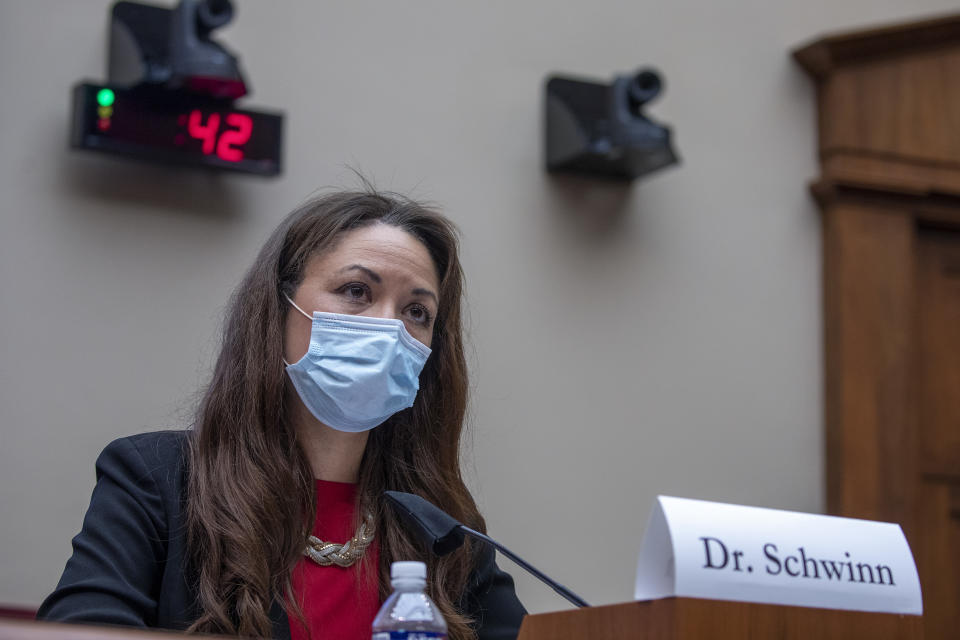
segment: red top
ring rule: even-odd
[[[307,626],[305,630],[293,612],[289,616],[291,640],[369,640],[373,620],[381,604],[379,599],[377,573],[379,550],[376,537],[363,557],[350,567],[321,566],[304,556],[293,570],[292,581],[294,597],[300,602]],[[357,484],[316,480],[317,514],[312,534],[325,542],[345,543],[356,534],[355,517]],[[370,570],[361,574],[360,566],[368,566]]]

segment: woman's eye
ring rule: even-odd
[[[432,317],[428,309],[421,305],[413,305],[408,309],[408,313],[412,319],[419,324],[428,325],[432,319]]]
[[[365,285],[361,283],[351,283],[341,287],[340,292],[344,295],[351,301],[366,301],[370,296],[369,288]]]

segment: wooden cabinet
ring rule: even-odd
[[[793,52],[796,60],[813,76],[817,85],[820,176],[811,187],[821,207],[823,224],[826,393],[826,440],[827,506],[833,514],[901,522],[916,557],[923,589],[925,637],[932,640],[955,638],[960,631],[960,15],[822,38]]]

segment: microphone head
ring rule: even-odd
[[[410,530],[437,556],[443,556],[459,548],[464,543],[464,534],[460,523],[434,505],[417,495],[394,491],[385,491],[384,496]]]

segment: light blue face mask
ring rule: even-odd
[[[374,428],[399,411],[412,406],[419,388],[419,375],[432,350],[410,335],[401,320],[317,312],[311,317],[287,296],[287,300],[302,314],[312,321],[310,344],[307,352],[297,363],[287,364],[286,370],[303,403],[317,419],[335,429],[347,432],[361,432]]]

